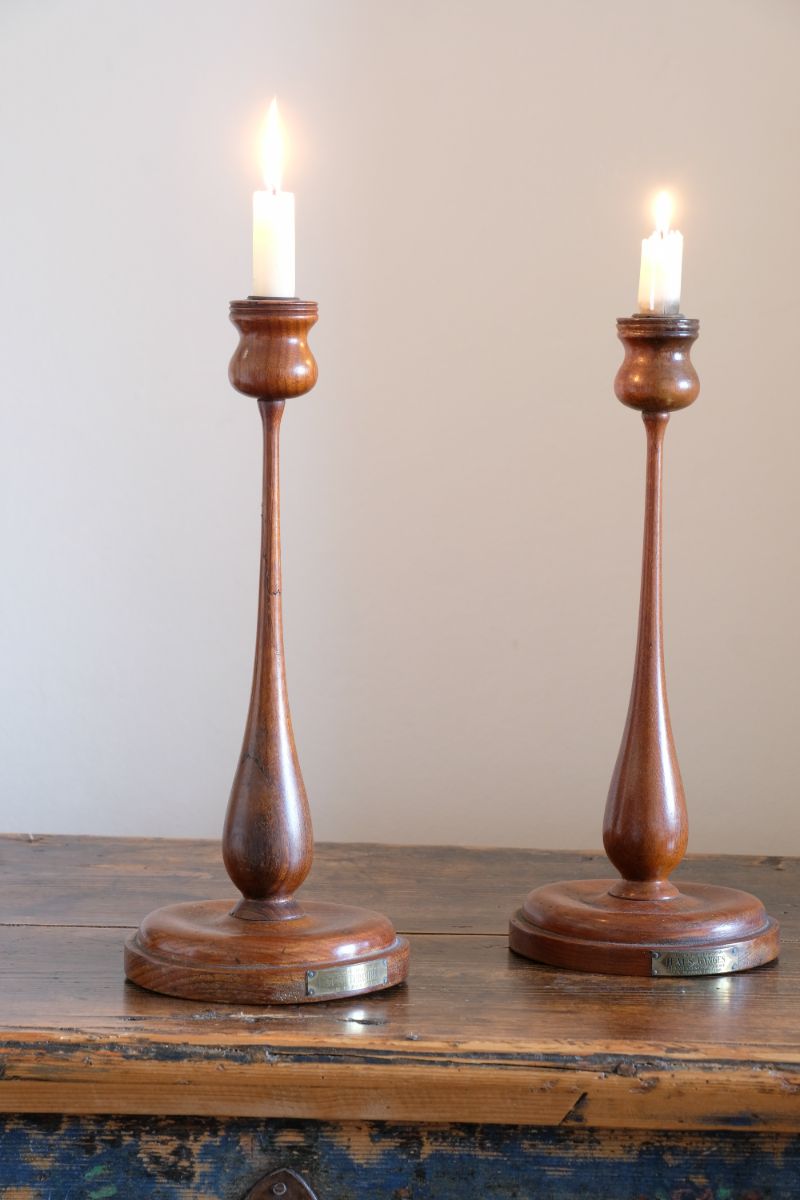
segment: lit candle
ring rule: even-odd
[[[680,303],[683,237],[679,231],[669,229],[673,206],[671,195],[662,191],[656,198],[654,205],[656,229],[650,237],[642,241],[642,251],[638,298],[639,311],[643,313],[660,314],[679,313]]]
[[[284,152],[283,135],[276,99],[272,99],[264,126],[261,149],[262,167],[265,190],[253,193],[253,274],[251,295],[261,297],[291,297],[295,295],[295,245],[294,194],[282,191],[282,176]]]

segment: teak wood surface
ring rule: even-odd
[[[337,897],[386,911],[413,946],[409,984],[366,997],[309,1006],[272,1007],[211,1005],[151,994],[121,980],[120,946],[148,904],[231,894],[216,842],[10,836],[0,839],[0,1111],[11,1113],[194,1115],[406,1122],[473,1122],[582,1129],[793,1132],[800,1130],[800,859],[694,856],[681,865],[676,876],[745,887],[761,895],[784,928],[781,961],[740,975],[698,978],[635,978],[562,972],[509,954],[506,942],[506,914],[525,885],[598,875],[604,856],[494,849],[320,845],[310,881],[319,900]]]

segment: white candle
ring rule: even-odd
[[[273,99],[268,110],[262,141],[262,167],[265,190],[253,193],[253,274],[251,295],[259,297],[293,297],[295,293],[295,245],[294,194],[282,191],[283,150],[283,135],[276,99]]]
[[[679,231],[669,229],[673,205],[669,193],[663,192],[656,197],[654,206],[656,229],[650,237],[642,241],[642,251],[638,298],[639,311],[643,313],[660,314],[679,313],[680,306],[683,236]]]

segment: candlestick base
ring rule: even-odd
[[[626,355],[613,383],[617,399],[643,416],[647,447],[642,568],[637,644],[628,713],[607,799],[603,829],[604,847],[620,878],[550,884],[534,890],[510,922],[509,946],[516,953],[557,967],[600,973],[653,976],[724,975],[757,967],[778,957],[780,931],[757,898],[740,890],[703,884],[684,884],[680,891],[669,878],[684,856],[688,834],[686,803],[670,721],[664,662],[662,607],[662,470],[664,434],[671,414],[689,406],[699,394],[699,380],[689,355],[699,332],[699,321],[681,315],[636,315],[616,322]]]
[[[608,879],[572,881],[543,886],[531,892],[520,910],[511,918],[509,944],[515,953],[553,966],[580,971],[627,975],[674,976],[726,974],[751,969],[774,959],[778,953],[778,927],[755,896],[738,889],[687,883],[672,898],[648,900],[628,899],[610,893],[621,881]]]
[[[405,979],[408,965],[408,941],[397,936],[389,919],[371,910],[337,904],[310,901],[297,907],[296,915],[269,921],[233,917],[231,900],[180,903],[152,911],[125,945],[125,971],[129,980],[149,990],[188,999],[227,1003],[248,1004],[313,1002],[348,997],[391,987]]]

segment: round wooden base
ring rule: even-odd
[[[304,1003],[358,995],[394,986],[406,979],[408,968],[408,942],[398,937],[388,918],[366,909],[311,901],[300,904],[298,915],[283,920],[255,921],[231,916],[232,900],[179,903],[153,911],[125,945],[125,971],[128,979],[146,989],[182,998],[242,1004]]]
[[[714,975],[746,970],[774,960],[779,953],[779,929],[756,897],[736,889],[700,884],[684,884],[674,898],[655,900],[630,900],[609,895],[609,890],[618,880],[591,880],[550,884],[534,890],[510,922],[509,946],[516,953],[556,967],[607,974],[658,976]]]

